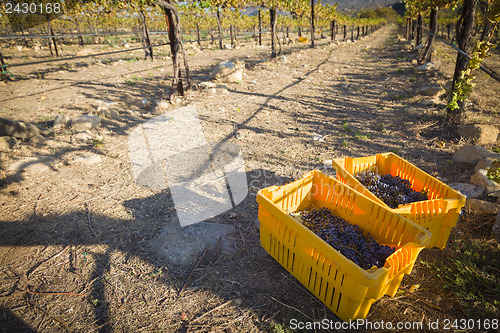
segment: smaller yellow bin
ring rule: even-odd
[[[341,319],[345,321],[365,318],[372,304],[385,294],[394,296],[404,275],[410,273],[420,252],[429,242],[431,235],[428,231],[338,181],[316,170],[306,174],[302,179],[283,186],[272,186],[259,191],[257,197],[259,205],[260,237],[261,246],[324,304]],[[332,213],[362,228],[365,232],[369,232],[380,244],[396,247],[396,251],[388,257],[384,266],[373,271],[364,270],[332,247],[289,214],[312,206],[328,208]]]
[[[457,223],[461,209],[465,205],[466,197],[437,179],[431,176],[404,159],[392,153],[381,153],[373,156],[357,158],[344,158],[334,159],[332,164],[336,172],[338,180],[360,192],[388,209],[409,219],[431,232],[432,236],[431,240],[427,247],[437,247],[442,249],[446,246],[451,230]],[[372,171],[382,175],[390,174],[409,181],[413,190],[418,191],[427,190],[429,200],[402,205],[395,209],[391,208],[362,185],[353,175],[366,170]]]

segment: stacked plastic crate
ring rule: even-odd
[[[456,223],[460,210],[465,203],[465,197],[396,155],[388,153],[359,159],[346,158],[334,160],[333,165],[337,172],[337,180],[316,170],[306,174],[302,179],[283,186],[273,186],[259,191],[258,196],[261,246],[342,320],[365,319],[373,302],[385,295],[394,296],[404,275],[410,273],[421,249],[433,246],[444,247],[451,229]],[[294,217],[294,213],[312,207],[327,207],[333,214],[361,227],[363,231],[371,234],[378,243],[397,248],[395,252],[387,258],[384,266],[374,270],[364,270],[325,242]],[[390,174],[409,180],[413,189],[419,191],[425,189],[429,195],[429,200],[402,206],[392,209],[361,185],[353,175],[359,171],[371,170],[383,174]]]

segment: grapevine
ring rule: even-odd
[[[447,109],[454,110],[459,108],[458,102],[462,102],[471,94],[472,88],[477,84],[473,82],[476,76],[473,72],[478,69],[485,58],[489,57],[488,51],[496,47],[497,46],[487,41],[477,41],[471,57],[465,70],[461,71],[458,79],[455,83],[453,91],[452,91],[450,100],[447,106]]]
[[[380,245],[368,232],[366,235],[360,227],[332,214],[327,208],[317,208],[313,207],[299,213],[304,225],[335,249],[350,260],[362,268],[366,270],[383,267],[387,258],[397,249],[386,245]]]

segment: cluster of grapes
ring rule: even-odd
[[[379,198],[391,208],[396,208],[400,205],[420,201],[428,200],[428,196],[424,191],[420,192],[415,191],[411,188],[411,184],[407,179],[402,179],[398,176],[393,176],[389,174],[381,176],[378,174],[371,171],[365,171],[356,174],[356,177],[368,190]]]
[[[387,257],[395,252],[395,247],[391,247],[379,244],[370,234],[364,234],[362,229],[358,226],[354,225],[343,219],[334,215],[326,208],[319,208],[312,207],[311,209],[300,212],[300,216],[303,221],[303,224],[347,258],[362,268],[368,270],[375,266],[379,268],[384,266]]]

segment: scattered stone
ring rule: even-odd
[[[162,110],[166,110],[170,107],[170,103],[168,101],[161,99],[163,100],[157,100],[155,101],[156,105],[156,108]]]
[[[36,126],[22,122],[3,118],[0,118],[0,136],[8,136],[15,137],[21,139],[30,139],[31,137],[40,135],[41,133],[40,129]]]
[[[119,118],[119,114],[117,111],[106,106],[99,106],[98,109],[99,114],[104,117],[110,119],[115,119]]]
[[[280,58],[281,61],[286,64],[287,62],[288,64],[288,59],[286,55],[281,55]]]
[[[253,80],[249,82],[249,83],[253,85],[258,83],[256,82],[258,81]]]
[[[62,114],[58,114],[54,120],[53,127],[56,128],[65,127],[67,126],[69,122],[69,119],[66,115]]]
[[[125,110],[124,113],[125,114],[130,117],[137,118],[139,117],[139,113],[135,111],[129,110]]]
[[[15,172],[27,171],[36,172],[40,172],[48,170],[55,161],[54,157],[46,156],[41,156],[37,157],[30,157],[19,160],[13,163],[9,166],[8,171]]]
[[[181,227],[178,218],[174,217],[163,229],[157,238],[151,241],[151,245],[172,264],[180,266],[184,266],[188,265],[198,258],[208,245],[213,249],[221,238],[220,245],[221,250],[227,253],[233,250],[233,247],[228,236],[236,231],[233,225],[224,224],[201,222],[183,227]]]
[[[0,151],[5,151],[10,149],[10,145],[9,142],[8,137],[4,136],[1,136],[0,139]]]
[[[141,102],[143,105],[147,105],[149,102],[149,100],[145,98],[144,97],[141,101]]]
[[[314,133],[311,137],[313,141],[322,142],[324,142],[325,141],[322,135],[315,134]]]
[[[86,157],[88,156],[81,156],[74,158],[74,162],[77,163],[79,163],[87,165],[91,165],[102,162],[101,161],[101,156],[96,154],[93,154],[93,155]]]
[[[235,135],[236,139],[242,139],[244,138],[244,134],[240,132],[237,132]]]
[[[495,169],[500,168],[500,158],[499,160],[495,160],[491,158],[487,157],[478,161],[478,162],[474,170],[476,172],[477,172],[482,169],[488,170],[489,168],[493,168]]]
[[[81,115],[83,116],[76,117],[71,120],[71,126],[76,132],[80,132],[94,128],[98,128],[101,124],[101,119],[99,116],[95,115]]]
[[[254,222],[254,227],[258,230],[260,230],[260,222],[257,217],[256,219],[255,217]]]
[[[472,140],[475,144],[480,145],[484,145],[493,144],[497,142],[497,138],[500,132],[495,126],[491,125],[468,124],[458,127],[458,133],[461,137]]]
[[[88,143],[90,141],[94,139],[94,138],[91,132],[87,131],[83,131],[74,135],[73,138],[76,142]]]
[[[499,213],[496,218],[495,224],[494,225],[492,229],[490,238],[495,240],[500,241],[500,213]]]
[[[428,71],[435,68],[435,64],[433,62],[429,62],[427,63],[417,67],[418,70],[424,71]]]
[[[489,158],[493,160],[500,161],[500,154],[497,154],[485,148],[478,145],[465,145],[458,150],[453,154],[453,158],[456,162],[471,163],[477,163],[480,159]]]
[[[470,180],[471,183],[480,186],[484,188],[488,194],[500,191],[500,184],[499,184],[492,180],[488,179],[487,174],[487,170],[481,169],[473,175]]]
[[[453,183],[448,186],[458,191],[464,195],[468,198],[476,198],[481,197],[484,191],[485,190],[481,187],[476,186],[472,184],[464,183]]]
[[[210,74],[210,79],[215,79],[222,82],[239,82],[243,80],[243,74],[245,66],[244,61],[239,61],[233,62],[228,60],[224,62],[219,63]]]
[[[421,44],[416,46],[410,51],[418,51],[424,48],[424,46],[425,45]]]
[[[500,211],[500,205],[495,203],[490,202],[477,199],[467,199],[466,202],[465,207],[470,210],[478,212],[479,214],[490,215],[498,214]]]
[[[420,103],[421,105],[426,106],[433,106],[435,103],[436,102],[432,99],[424,99],[426,100],[422,100]]]
[[[217,85],[216,83],[212,82],[201,82],[199,85],[200,88],[205,89],[215,88]]]
[[[434,96],[438,94],[441,90],[441,87],[437,86],[429,86],[421,88],[415,93],[418,95],[430,96]]]
[[[28,142],[29,144],[34,145],[40,145],[46,142],[46,138],[40,135],[39,135],[31,138]]]
[[[223,44],[223,49],[226,50],[231,50],[233,47],[229,44]]]

